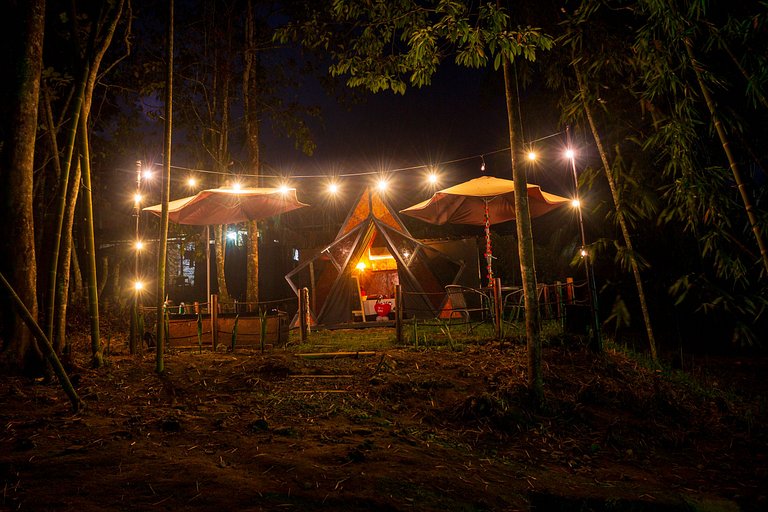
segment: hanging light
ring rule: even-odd
[[[143,197],[140,193],[136,193],[135,195],[134,193],[134,201],[136,205],[140,205],[142,201]]]
[[[388,186],[388,182],[386,179],[382,178],[377,181],[377,188],[380,192],[384,192],[387,190]]]
[[[427,176],[427,180],[430,185],[435,185],[437,184],[439,179],[437,174],[435,171],[431,171]]]
[[[144,244],[143,241],[139,240],[137,240],[134,245],[135,250],[140,251],[144,248]]]
[[[289,186],[285,184],[281,184],[278,188],[279,192],[283,194],[287,194],[290,190],[290,188]]]
[[[580,200],[578,199],[574,199],[571,201],[571,205],[575,208],[579,208],[580,206]]]
[[[483,154],[482,156],[481,154],[481,164],[480,168],[481,172],[485,172],[486,168],[486,165]]]
[[[187,183],[188,187],[193,188],[195,188],[197,185],[197,180],[193,177],[190,176],[187,180]]]
[[[527,153],[527,157],[529,161],[535,161],[537,157],[537,153],[532,150]]]
[[[571,159],[573,159],[575,155],[574,151],[570,148],[566,150],[565,153],[566,158]]]
[[[362,272],[363,271],[366,269],[366,265],[365,262],[361,261],[359,261],[356,266],[356,268],[357,270]]]
[[[240,191],[242,187],[242,184],[238,181],[237,181],[232,184],[232,188],[236,191]]]
[[[331,195],[335,195],[339,193],[339,186],[336,182],[332,182],[328,184],[327,190]]]
[[[144,284],[142,281],[136,280],[138,281],[135,281],[133,286],[135,291],[139,292],[140,291],[144,289]]]

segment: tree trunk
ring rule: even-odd
[[[77,261],[77,257],[73,250],[73,239],[72,234],[77,201],[80,186],[81,172],[81,166],[79,162],[75,167],[67,199],[63,225],[63,232],[70,235],[63,237],[57,290],[55,298],[55,326],[54,337],[51,341],[57,353],[61,353],[69,345],[66,336],[66,318],[69,301],[68,300],[71,278],[72,263]],[[77,272],[79,276],[79,266]]]
[[[738,189],[746,211],[749,223],[757,242],[766,276],[768,276],[768,247],[762,234],[757,216],[745,182],[742,177],[740,168],[731,150],[727,135],[718,114],[714,100],[702,77],[701,68],[695,58],[690,39],[686,38],[685,44],[689,59],[695,73],[698,84],[704,98],[712,120],[730,167],[733,177]]]
[[[528,363],[528,387],[535,399],[540,403],[543,399],[543,383],[541,353],[541,326],[538,302],[532,229],[527,192],[527,179],[524,168],[517,164],[518,144],[516,132],[510,66],[508,58],[503,58],[503,65],[506,105],[509,131],[511,163],[514,187],[516,226],[521,275],[524,297],[525,317]]]
[[[96,261],[96,251],[94,233],[94,221],[89,146],[86,116],[80,115],[80,124],[79,137],[81,144],[81,154],[80,158],[83,184],[83,204],[85,212],[84,227],[86,246],[88,280],[87,284],[90,320],[91,334],[91,348],[92,364],[93,368],[99,368],[103,365],[103,361],[100,340],[97,272]]]
[[[258,111],[257,107],[258,83],[256,73],[256,47],[255,26],[252,0],[248,0],[247,5],[245,32],[245,49],[243,79],[243,90],[246,142],[251,173],[260,175],[260,136]],[[248,230],[246,300],[250,305],[259,301],[259,261],[258,238],[258,224],[255,220],[247,223]]]
[[[0,198],[7,219],[0,229],[2,248],[0,256],[0,272],[6,275],[33,320],[37,318],[38,308],[36,291],[37,281],[34,238],[33,199],[33,175],[44,30],[45,0],[30,0],[26,2],[15,2],[5,10],[0,41],[3,49],[6,86],[0,89],[3,95],[0,105]],[[0,308],[0,334],[9,364],[17,370],[31,375],[43,371],[43,355],[30,331],[9,308]]]
[[[623,211],[616,184],[612,174],[607,155],[602,143],[587,97],[586,87],[584,79],[578,66],[573,65],[584,110],[591,129],[611,192],[619,224],[630,259],[631,267],[638,292],[638,296],[647,334],[651,356],[654,362],[658,361],[655,339],[643,284],[638,263],[634,253],[634,249]]]
[[[230,303],[232,300],[227,288],[226,280],[224,275],[225,269],[225,257],[227,240],[226,235],[226,226],[216,225],[214,231],[214,236],[216,251],[215,256],[215,260],[217,276],[219,303]]]
[[[162,198],[160,236],[158,251],[158,269],[156,295],[156,362],[155,371],[159,374],[164,374],[164,350],[165,344],[164,311],[168,229],[169,220],[170,176],[171,166],[173,93],[174,37],[174,0],[169,0],[167,27],[167,45],[166,56],[167,62],[165,92],[164,158],[164,166],[161,184]]]
[[[69,306],[77,302],[82,301],[83,297],[83,279],[78,257],[77,246],[74,242],[74,236],[71,252],[71,276],[69,290]]]

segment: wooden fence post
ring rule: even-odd
[[[310,319],[309,308],[309,293],[308,288],[304,287],[300,289],[299,298],[299,312],[300,334],[300,339],[303,344],[308,340]]]
[[[396,341],[399,346],[403,343],[403,311],[404,307],[402,289],[400,284],[395,285],[395,302],[396,336]]]
[[[211,326],[212,346],[212,350],[215,352],[218,345],[218,295],[214,294],[210,295],[209,305]]]

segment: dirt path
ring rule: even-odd
[[[166,376],[156,376],[150,357],[113,356],[106,370],[81,370],[73,376],[87,407],[74,416],[58,387],[0,377],[0,484],[3,488],[0,509],[80,511],[103,510],[531,510],[627,510],[689,510],[690,504],[724,510],[765,510],[768,479],[764,397],[711,387],[705,391],[644,369],[616,352],[601,361],[578,349],[551,348],[545,351],[547,392],[545,410],[533,412],[523,385],[525,357],[521,347],[501,349],[495,344],[464,346],[461,351],[388,349],[363,358],[305,359],[290,351],[168,354]]]

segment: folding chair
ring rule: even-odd
[[[445,289],[451,305],[449,319],[456,318],[454,314],[466,322],[468,334],[474,327],[471,322],[479,316],[479,323],[483,322],[490,313],[490,298],[486,293],[481,290],[460,285],[446,285]]]

